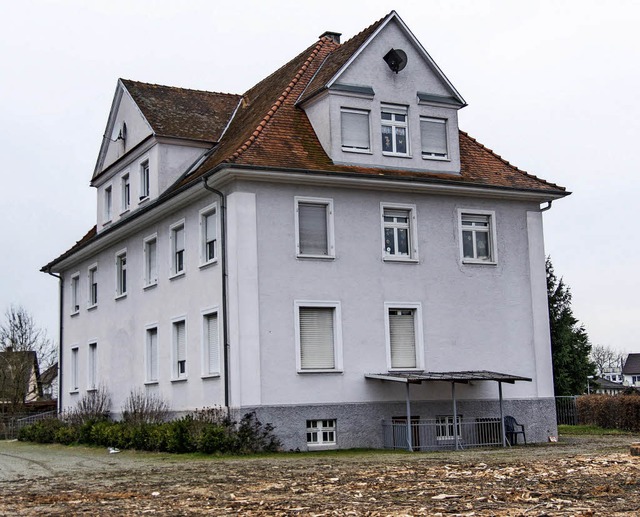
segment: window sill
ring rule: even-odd
[[[143,290],[149,290],[157,286],[158,285],[157,281],[154,282],[143,286]]]
[[[112,221],[111,217],[109,220],[105,221],[103,221],[102,225],[103,227],[107,227],[107,226],[111,225]]]
[[[335,255],[322,255],[302,254],[297,254],[297,258],[300,259],[311,259],[330,260],[335,260]]]
[[[121,212],[120,215],[121,217],[127,214],[130,210],[130,208],[127,208]]]
[[[464,258],[462,261],[463,264],[468,265],[486,265],[493,266],[497,265],[497,261],[488,260],[476,259]]]
[[[79,390],[77,387],[76,389],[71,390],[70,389],[69,394],[79,394]]]
[[[97,392],[97,388],[95,387],[91,388],[87,388],[87,393],[93,393]]]
[[[185,272],[183,269],[183,271],[173,274],[169,277],[169,280],[174,280],[185,276]]]
[[[411,159],[413,155],[409,154],[401,154],[399,153],[385,152],[383,150],[382,155],[387,157],[404,158]]]
[[[307,444],[308,450],[310,451],[331,450],[337,449],[337,443],[332,443],[330,444]]]
[[[157,385],[160,383],[156,380],[152,380],[154,381],[145,381],[144,384],[146,386],[150,386]]]
[[[384,256],[383,259],[384,262],[407,263],[416,264],[420,263],[418,258],[410,257],[400,257],[388,256]]]
[[[171,383],[178,383],[185,382],[189,379],[186,377],[183,377],[179,378],[175,378],[170,380]]]
[[[199,265],[199,269],[205,269],[209,267],[218,263],[218,258],[202,263]]]
[[[415,373],[424,372],[424,368],[388,368],[388,372],[391,373],[397,373],[408,372]]]
[[[297,373],[300,374],[327,374],[325,373],[332,374],[342,374],[344,370],[340,369],[299,369]]]
[[[98,305],[99,304],[95,304],[87,307],[87,311],[89,311],[97,309]]]
[[[215,373],[211,374],[206,374],[201,376],[201,379],[205,380],[206,379],[214,379],[219,378],[221,377],[220,373]]]
[[[340,149],[344,152],[362,154],[369,154],[369,155],[373,154],[371,149],[361,149],[345,147],[343,147]]]
[[[120,300],[127,297],[127,293],[126,292],[115,296],[114,299],[115,301]]]
[[[426,155],[422,155],[422,159],[424,160],[428,160],[441,161],[450,162],[451,160],[449,157],[445,156],[446,157],[432,156]]]
[[[140,198],[139,199],[139,204],[142,204],[148,201],[149,201],[150,197],[148,196],[144,196]]]
[[[75,311],[71,313],[70,312],[70,317],[75,317],[79,315],[80,313],[80,311],[78,310],[76,311]]]

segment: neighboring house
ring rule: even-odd
[[[606,378],[596,378],[591,381],[595,386],[595,393],[600,394],[617,395],[623,392],[627,388],[620,382],[615,382],[610,380]]]
[[[9,349],[0,352],[0,403],[22,404],[36,401],[42,397],[38,359],[35,351],[17,351]]]
[[[640,353],[629,353],[622,369],[623,382],[625,386],[629,386],[640,387]]]
[[[619,368],[607,368],[603,370],[601,378],[605,379],[614,383],[618,383],[622,384],[623,380],[622,369],[618,367]]]
[[[42,385],[42,395],[45,400],[53,400],[57,399],[59,390],[58,385],[58,363],[56,362],[42,373],[40,377],[41,387]]]
[[[65,253],[42,268],[62,276],[62,314],[60,408],[68,408],[102,384],[110,390],[116,415],[133,388],[163,396],[177,413],[209,406],[228,406],[237,416],[254,409],[261,421],[273,423],[286,448],[382,447],[383,422],[411,417],[438,421],[441,433],[452,432],[454,419],[499,417],[498,398],[506,381],[503,410],[525,425],[529,439],[542,442],[556,432],[541,214],[552,201],[568,194],[565,189],[516,168],[458,128],[458,110],[467,103],[394,11],[341,45],[339,34],[329,33],[240,96],[119,80],[91,184],[97,191],[97,225]]]

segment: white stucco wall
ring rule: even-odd
[[[257,231],[240,232],[241,238],[251,240],[242,246],[248,250],[257,245],[259,279],[260,375],[250,376],[256,367],[240,362],[241,375],[250,383],[261,383],[251,389],[260,395],[260,404],[270,405],[401,400],[404,396],[403,388],[364,379],[364,374],[387,372],[384,318],[386,302],[420,303],[422,308],[425,368],[429,371],[494,370],[533,378],[535,382],[504,386],[505,398],[552,396],[548,335],[544,335],[546,304],[540,296],[539,281],[544,272],[544,255],[537,203],[431,195],[283,185],[248,184],[235,186],[246,201],[255,195]],[[337,301],[341,302],[344,370],[339,373],[297,373],[294,324],[294,300]],[[328,198],[334,202],[336,259],[332,260],[296,258],[294,223],[294,199],[295,195]],[[417,207],[418,263],[393,263],[382,261],[380,202],[413,204]],[[496,265],[461,264],[457,221],[459,208],[496,211],[498,261]],[[458,387],[460,398],[497,397],[497,387],[492,383]],[[449,398],[450,385],[431,384],[413,388],[416,397]],[[536,284],[532,290],[532,274],[536,275]]]
[[[220,262],[200,268],[200,223],[199,210],[217,201],[217,197],[209,194],[191,204],[157,220],[96,254],[68,268],[64,273],[65,287],[63,353],[62,408],[72,406],[86,393],[88,376],[88,344],[97,342],[98,360],[98,380],[109,389],[113,400],[113,411],[118,412],[132,388],[143,388],[152,393],[160,393],[174,408],[191,409],[224,404],[223,377],[201,378],[202,352],[202,310],[219,309],[220,344],[222,343],[221,282]],[[172,382],[172,321],[183,316],[186,320],[188,377],[186,381]],[[185,275],[171,279],[170,226],[183,219],[185,223]],[[159,360],[158,384],[145,385],[145,356],[146,328],[157,325]],[[145,289],[143,285],[143,239],[155,233],[157,237],[158,281],[156,286]],[[116,253],[127,248],[127,296],[116,300]],[[98,306],[88,310],[88,267],[94,263],[98,265]],[[70,315],[70,277],[77,272],[80,276],[80,309],[77,315]],[[79,351],[79,392],[70,394],[71,348],[77,346]]]

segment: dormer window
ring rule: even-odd
[[[341,132],[342,150],[352,152],[370,152],[371,148],[370,143],[369,112],[364,110],[359,110],[347,108],[341,108]]]
[[[383,106],[381,112],[381,122],[382,148],[383,154],[407,156],[409,154],[408,139],[407,108],[403,107],[399,107]]]
[[[446,120],[434,118],[421,117],[420,122],[422,154],[423,158],[428,159],[446,159],[450,156],[448,154],[447,135],[447,125]]]
[[[148,198],[150,194],[150,179],[149,162],[150,161],[146,160],[141,163],[140,174],[140,200],[144,200]]]

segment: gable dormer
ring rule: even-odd
[[[239,96],[235,95],[177,88],[119,79],[91,184],[97,188],[97,226],[98,232],[159,196],[180,178],[192,164],[217,142],[223,133],[239,101]]]
[[[456,174],[460,174],[460,157],[457,110],[466,105],[464,100],[394,11],[371,29],[364,41],[360,41],[358,36],[347,42],[325,61],[298,102],[306,113],[324,149],[336,164],[352,165]]]

